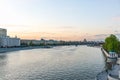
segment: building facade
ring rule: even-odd
[[[43,40],[45,39],[37,40],[28,40],[22,39],[21,42],[22,45],[32,45],[30,44],[37,45],[47,45],[60,44],[60,42],[59,41],[51,40]]]
[[[12,38],[7,36],[8,37],[0,37],[0,47],[15,47],[20,46],[20,39],[15,37],[16,38]]]
[[[0,28],[0,37],[4,37],[7,36],[7,30],[5,29]]]
[[[14,38],[7,36],[7,30],[5,29],[1,29],[0,27],[0,47],[11,47],[20,46],[20,38],[14,37]]]
[[[30,45],[31,44],[36,45],[40,45],[41,41],[40,43],[40,40],[32,40],[22,39],[21,42],[21,44]]]

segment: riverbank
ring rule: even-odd
[[[97,75],[95,80],[107,80],[107,75],[108,75],[106,71],[103,71],[101,72]]]
[[[0,48],[0,53],[12,52],[13,51],[26,50],[32,49],[43,48],[52,48],[57,46],[33,46],[23,47],[19,46],[21,47],[12,47],[4,48]],[[68,46],[68,45],[57,45],[60,46]],[[72,45],[69,45],[69,47],[70,46]]]
[[[110,57],[110,56],[102,47],[101,50],[103,54],[104,54],[106,58]]]
[[[106,58],[107,59],[106,62],[109,63],[113,63],[111,64],[116,63],[113,65],[112,66],[111,70],[105,70],[100,73],[96,76],[96,80],[119,80],[118,76],[119,77],[120,64],[119,66],[120,59],[117,57],[117,59],[111,58],[110,57],[110,56],[102,47],[101,50]]]
[[[98,74],[97,75],[95,79],[96,80],[108,80],[108,74],[106,70],[103,71]],[[102,47],[101,50],[103,54],[106,58],[106,60],[109,56],[109,55]]]
[[[3,53],[15,51],[26,50],[34,49],[43,48],[52,48],[52,46],[31,46],[27,47],[19,47],[7,48],[0,48],[0,53]]]

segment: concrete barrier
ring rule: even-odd
[[[109,75],[108,76],[108,80],[118,80],[120,79],[116,79],[112,77]]]
[[[103,53],[104,53],[106,57],[110,57],[110,56],[102,47],[101,49]]]
[[[116,59],[118,58],[118,54],[115,53],[113,56],[113,54],[111,55],[106,51],[102,48],[101,49],[101,50],[107,58]]]

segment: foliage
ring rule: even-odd
[[[30,40],[29,46],[33,46],[33,42],[31,41]]]
[[[108,51],[113,51],[119,53],[120,51],[120,43],[118,39],[115,35],[111,34],[110,36],[105,39],[105,44],[103,45],[104,49],[106,49]]]

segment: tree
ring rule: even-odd
[[[29,46],[33,46],[33,42],[31,41],[30,40]]]
[[[106,49],[108,51],[113,51],[119,53],[120,52],[120,48],[118,47],[120,47],[120,43],[118,39],[115,35],[111,34],[110,36],[105,39],[105,44],[103,45],[104,49]]]

